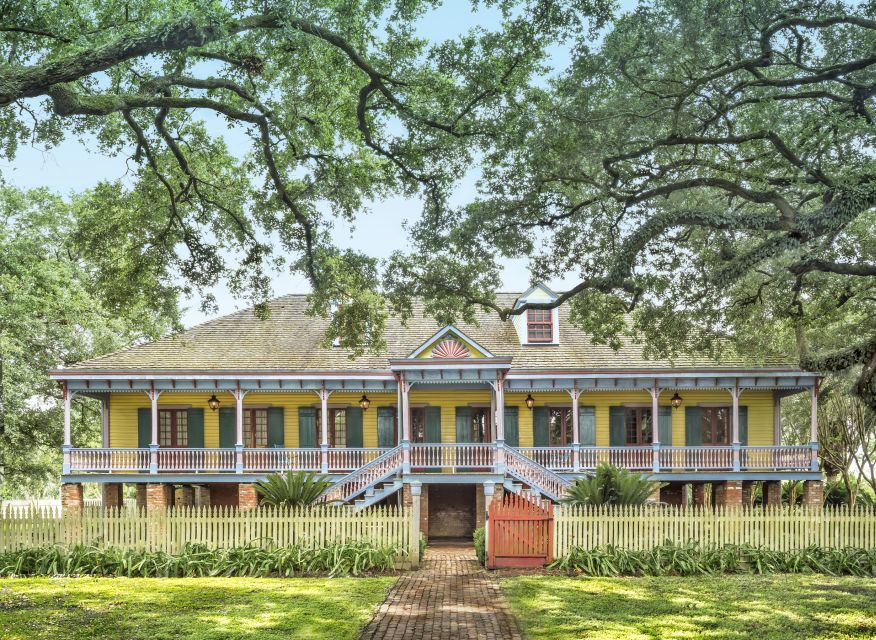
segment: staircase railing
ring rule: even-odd
[[[508,474],[529,485],[553,500],[560,500],[571,483],[542,465],[512,448],[505,446],[506,461],[505,468]]]
[[[387,451],[362,467],[343,477],[323,494],[322,499],[327,502],[348,501],[371,486],[387,478],[400,470],[402,466],[402,448],[399,446]]]

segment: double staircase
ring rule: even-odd
[[[387,451],[367,464],[340,479],[331,487],[325,491],[322,497],[322,502],[351,504],[357,510],[373,505],[398,492],[403,487],[403,454],[401,445]],[[503,486],[509,491],[526,497],[546,498],[556,502],[562,498],[571,483],[542,465],[512,448],[503,445],[505,457],[505,475]]]

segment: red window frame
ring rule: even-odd
[[[548,343],[553,341],[553,309],[529,309],[527,312],[527,333],[529,342],[542,343]]]
[[[159,446],[165,448],[188,448],[188,411],[185,409],[159,409],[158,413],[159,431]]]
[[[348,436],[348,427],[346,419],[346,408],[329,408],[327,420],[328,442],[330,448],[347,448]],[[317,408],[316,411],[315,429],[316,427],[316,442],[321,442],[321,409]],[[339,414],[343,415],[342,426],[338,424],[337,418]],[[338,444],[340,440],[344,441]],[[341,429],[338,429],[339,425]]]
[[[548,446],[555,447],[559,447],[566,446],[572,442],[572,415],[571,408],[565,407],[550,407],[548,413]],[[559,422],[559,430],[553,429]]]
[[[243,424],[244,446],[247,448],[267,448],[267,409],[249,408],[244,408],[243,413]]]
[[[653,443],[653,422],[651,415],[652,411],[650,407],[627,407],[625,411],[624,429],[625,437],[625,442],[627,446],[647,445]],[[643,432],[643,424],[646,417],[650,426],[650,432]]]
[[[731,410],[731,406],[719,406],[715,407],[701,407],[701,446],[724,446],[730,444],[732,426],[732,422],[730,414]],[[723,428],[723,438],[719,438],[719,428],[722,414],[725,421]]]

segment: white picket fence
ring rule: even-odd
[[[86,506],[80,515],[62,515],[59,508],[13,508],[0,511],[0,552],[19,548],[58,544],[91,544],[101,546],[132,547],[177,554],[187,543],[203,543],[212,548],[231,548],[250,544],[283,546],[300,545],[310,548],[320,548],[334,542],[367,541],[381,547],[395,547],[407,553],[418,550],[418,542],[411,537],[412,512],[408,506],[383,506],[354,511],[347,506],[317,505],[303,508],[278,508],[264,507],[248,510],[226,507],[173,507],[165,511],[148,513],[144,510],[125,508],[120,510]]]
[[[806,508],[772,507],[764,509],[693,507],[686,508],[642,505],[610,507],[555,506],[554,558],[566,555],[573,546],[589,549],[609,545],[625,549],[647,550],[669,541],[679,544],[695,541],[705,546],[736,545],[745,544],[782,551],[799,550],[811,545],[834,548],[847,546],[868,549],[876,549],[876,511],[872,508],[851,510],[846,507]]]

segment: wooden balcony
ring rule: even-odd
[[[430,470],[501,473],[508,455],[521,455],[556,473],[590,472],[602,463],[641,472],[789,471],[812,471],[817,450],[810,446],[736,446],[554,447],[499,448],[495,443],[445,443],[425,444],[409,444],[409,466],[413,472]],[[170,449],[154,448],[70,448],[65,451],[64,474],[153,473],[201,474],[220,473],[264,473],[297,470],[345,475],[370,464],[392,449],[370,448],[310,448],[300,449],[278,448],[261,449],[207,448]]]

